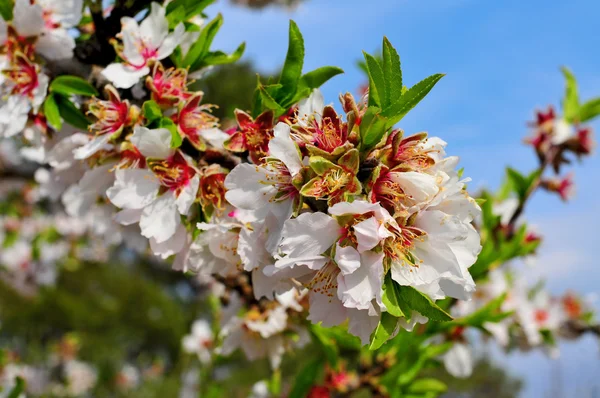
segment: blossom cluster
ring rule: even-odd
[[[136,257],[151,256],[194,279],[211,296],[212,316],[200,315],[182,341],[182,351],[197,357],[202,369],[220,368],[218,359],[240,349],[250,361],[266,358],[277,376],[285,353],[316,343],[328,354],[323,381],[312,383],[309,396],[328,396],[368,387],[377,397],[388,393],[380,379],[387,371],[412,375],[399,378],[398,385],[408,394],[417,372],[404,368],[406,361],[398,361],[397,341],[407,342],[405,354],[422,366],[429,360],[443,361],[451,374],[464,378],[470,371],[467,327],[477,328],[507,347],[551,347],[554,336],[577,337],[594,322],[592,307],[572,293],[557,299],[541,289],[531,288],[496,267],[534,255],[542,241],[521,215],[533,191],[542,187],[566,200],[573,194],[572,177],[557,177],[571,155],[581,158],[593,152],[592,130],[584,124],[594,116],[592,106],[568,105],[559,118],[553,109],[537,113],[529,143],[534,147],[541,166],[527,177],[510,168],[500,194],[482,192],[478,201],[469,194],[458,157],[446,155],[447,142],[426,133],[406,134],[395,126],[444,75],[433,75],[409,88],[403,84],[399,56],[386,38],[381,59],[364,54],[370,83],[359,100],[349,93],[339,95],[340,105],[327,104],[319,87],[342,70],[325,66],[302,75],[304,43],[297,26],[291,21],[288,55],[277,83],[258,81],[252,109],[236,109],[231,120],[220,120],[195,83],[213,66],[233,62],[241,56],[243,45],[231,54],[209,49],[222,17],[204,24],[201,7],[177,0],[163,6],[153,1],[142,14],[121,17],[119,32],[99,46],[111,56],[93,70],[93,78],[72,76],[54,68],[57,62],[73,59],[75,44],[71,29],[79,29],[80,42],[95,31],[98,14],[77,0],[16,0],[10,18],[0,20],[0,173],[32,176],[32,184],[0,185],[0,262],[3,280],[25,292],[24,286],[53,285],[60,268],[68,269],[76,261],[107,262],[115,246]],[[96,371],[70,354],[57,362],[67,385],[45,387],[33,394],[84,395],[96,384]],[[351,348],[367,359],[354,371],[337,362],[328,331],[348,330]],[[135,388],[148,373],[136,364],[124,364],[116,380],[123,392]],[[38,370],[14,362],[0,369],[3,385],[12,385],[15,374],[31,380]],[[273,380],[255,386],[254,396],[265,396],[263,389],[276,390]],[[192,377],[183,383],[194,389],[198,381]],[[364,345],[382,354],[365,354]],[[556,176],[544,176],[551,166]],[[565,71],[571,86],[575,80]]]

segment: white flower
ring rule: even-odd
[[[157,3],[152,3],[150,13],[140,25],[134,18],[125,17],[121,19],[122,29],[120,36],[123,42],[123,49],[120,55],[125,63],[112,63],[103,70],[102,74],[118,88],[131,88],[143,77],[149,74],[150,70],[148,65],[150,60],[161,60],[169,56],[184,38],[185,27],[181,23],[176,26],[173,33],[169,33],[168,22],[165,16],[166,10]]]
[[[225,178],[225,186],[228,190],[225,196],[229,203],[238,208],[253,211],[257,219],[261,219],[271,212],[282,222],[291,216],[295,200],[299,197],[298,189],[292,184],[292,180],[300,171],[303,166],[299,150],[290,136],[290,127],[283,123],[278,123],[274,129],[274,137],[268,144],[271,157],[262,165],[255,165],[247,163],[238,164]]]
[[[123,209],[136,210],[141,210],[139,222],[142,235],[148,238],[153,238],[156,243],[163,243],[173,236],[181,222],[180,215],[186,215],[195,199],[199,184],[199,177],[184,155],[180,152],[170,148],[171,133],[167,129],[161,128],[152,130],[137,126],[131,140],[141,154],[148,158],[149,169],[119,169],[115,171],[116,180],[113,186],[107,190],[107,196],[114,205]],[[161,194],[161,189],[167,190]]]
[[[455,343],[449,351],[444,354],[443,362],[448,373],[457,378],[467,378],[472,374],[473,368],[473,356],[469,347],[464,343]]]
[[[321,123],[321,117],[325,106],[324,102],[324,98],[320,90],[317,88],[313,90],[313,91],[308,98],[301,100],[298,105],[298,125],[304,127],[308,127],[313,119],[316,123]]]
[[[67,385],[68,394],[76,396],[82,395],[90,391],[95,386],[97,379],[97,372],[93,367],[86,363],[76,360],[70,360],[65,363],[64,368]]]
[[[184,350],[188,353],[196,354],[201,362],[205,364],[209,363],[211,359],[211,351],[214,341],[214,337],[209,323],[205,320],[196,320],[192,326],[191,334],[184,336],[182,342]]]

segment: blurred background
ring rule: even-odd
[[[500,185],[506,164],[527,173],[537,166],[532,149],[522,144],[535,110],[558,104],[565,87],[558,67],[568,65],[577,77],[582,100],[600,93],[600,55],[597,28],[600,3],[589,0],[556,1],[398,0],[303,0],[273,1],[234,0],[218,2],[205,10],[211,19],[220,11],[226,19],[214,46],[230,52],[243,40],[248,48],[240,63],[214,70],[198,83],[207,94],[206,102],[221,104],[218,116],[230,115],[235,107],[249,108],[257,71],[261,76],[276,75],[286,55],[288,19],[295,19],[303,33],[306,47],[305,71],[324,65],[337,65],[346,71],[322,87],[326,102],[337,104],[338,94],[348,91],[359,94],[367,79],[357,65],[363,50],[373,52],[380,48],[382,36],[387,36],[400,53],[405,80],[409,86],[426,76],[440,72],[448,74],[400,125],[408,135],[424,130],[449,142],[448,154],[460,156],[473,191],[483,187],[495,189]],[[34,298],[23,297],[7,287],[0,287],[0,312],[4,347],[38,341],[40,356],[45,343],[65,335],[56,352],[79,351],[80,356],[98,365],[101,381],[127,376],[114,365],[134,356],[143,366],[143,377],[150,382],[133,394],[123,388],[122,396],[151,397],[171,397],[182,381],[179,370],[186,369],[192,358],[181,353],[181,337],[189,332],[190,323],[205,310],[195,296],[205,288],[181,275],[158,265],[122,256],[112,259],[113,267],[71,264],[71,272],[60,273],[59,289],[46,291]],[[529,224],[537,226],[544,240],[534,265],[518,265],[531,282],[543,278],[551,292],[558,295],[572,289],[583,295],[599,293],[600,273],[596,252],[600,240],[596,231],[600,221],[600,157],[592,156],[574,170],[577,194],[567,206],[556,196],[538,192],[527,211]],[[553,360],[540,351],[505,354],[494,345],[479,344],[481,359],[472,378],[463,381],[447,378],[451,390],[446,397],[600,397],[600,350],[597,339],[590,335],[573,342],[560,341],[560,357]],[[267,374],[267,363],[260,363],[252,371]],[[237,373],[242,386],[246,368],[228,370]],[[35,358],[37,346],[31,345],[26,349]],[[162,378],[164,368],[177,368]],[[94,394],[104,397],[107,392],[99,389]],[[12,342],[9,336],[21,336]]]

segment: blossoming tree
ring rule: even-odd
[[[539,168],[527,175],[509,168],[501,191],[470,194],[457,157],[446,155],[446,141],[426,133],[406,134],[396,124],[429,93],[443,75],[438,73],[409,86],[404,82],[398,53],[385,37],[381,56],[363,55],[370,85],[361,99],[341,93],[338,106],[327,102],[318,88],[343,71],[331,65],[303,72],[305,50],[302,35],[294,22],[290,22],[288,51],[277,81],[258,80],[250,109],[235,109],[228,124],[211,113],[219,104],[205,104],[202,92],[192,88],[216,67],[237,61],[245,51],[243,43],[230,55],[211,47],[222,21],[221,15],[206,23],[203,11],[212,1],[175,0],[170,2],[118,1],[106,10],[102,2],[17,0],[2,3],[0,26],[2,177],[0,256],[4,281],[23,296],[35,296],[80,261],[109,262],[116,252],[152,264],[169,264],[200,292],[206,305],[181,339],[181,349],[192,356],[155,368],[126,362],[112,380],[124,390],[133,390],[146,378],[174,372],[182,376],[180,396],[229,396],[235,389],[219,370],[234,368],[238,348],[249,361],[268,359],[270,375],[255,374],[250,396],[322,397],[364,391],[374,396],[437,396],[447,387],[439,380],[422,376],[425,369],[443,364],[454,377],[468,377],[472,371],[471,344],[476,330],[508,349],[546,348],[552,354],[557,337],[574,338],[588,332],[600,334],[591,306],[574,293],[558,298],[516,277],[509,262],[534,255],[542,240],[523,220],[528,200],[539,188],[569,199],[573,184],[570,176],[558,177],[572,155],[582,159],[593,151],[592,133],[585,123],[600,114],[599,99],[580,103],[574,76],[564,68],[567,85],[561,118],[553,108],[537,113],[528,142],[539,158]],[[15,356],[19,351],[8,348],[1,374],[7,396],[55,394],[70,396],[89,395],[108,375],[78,358],[80,341],[68,335],[58,338],[59,349],[47,363],[23,364]],[[286,368],[285,361],[297,351],[307,355],[301,366]]]

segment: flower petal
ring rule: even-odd
[[[118,169],[115,173],[115,182],[113,186],[106,191],[107,195],[110,201],[117,207],[128,209],[141,209],[149,205],[156,199],[160,186],[159,182],[149,169]]]
[[[145,157],[159,159],[165,159],[171,155],[174,151],[170,148],[171,134],[169,130],[165,128],[151,129],[137,125],[134,129],[134,133],[130,139],[131,142]]]
[[[148,238],[154,238],[157,243],[161,243],[172,237],[175,233],[180,223],[180,216],[175,202],[175,198],[172,192],[166,192],[143,209],[139,224],[140,226],[142,235]]]

